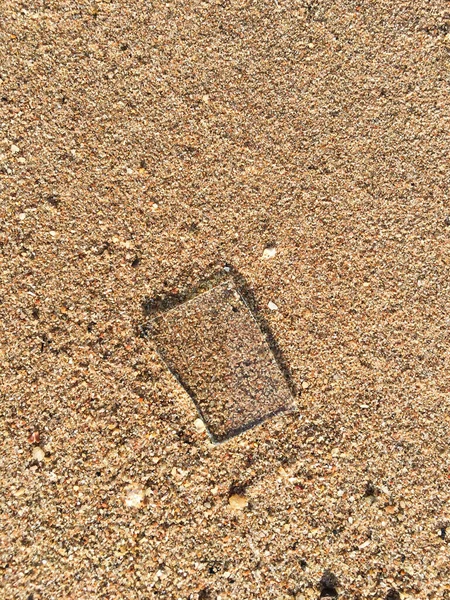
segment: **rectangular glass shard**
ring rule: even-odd
[[[279,412],[293,407],[293,399],[288,383],[279,367],[264,335],[232,280],[228,280],[155,318],[150,325],[150,331],[155,342],[157,350],[169,369],[193,400],[213,442],[221,442],[250,428]]]

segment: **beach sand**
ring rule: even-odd
[[[0,14],[0,597],[10,600],[113,599],[271,600],[316,599],[328,584],[344,599],[450,599],[450,505],[449,402],[450,252],[449,153],[450,13],[447,1],[296,0],[191,2],[2,0]],[[254,300],[253,311],[268,327],[296,388],[296,407],[222,444],[212,446],[192,402],[159,359],[145,325],[154,299],[185,294],[228,264],[242,280]]]

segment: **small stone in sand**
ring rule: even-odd
[[[125,503],[128,507],[133,507],[137,508],[140,507],[144,499],[145,494],[142,486],[135,484],[129,485],[126,490]]]
[[[10,149],[13,154],[16,154],[20,152],[20,148],[17,146],[13,144]]]
[[[45,456],[45,454],[43,450],[38,446],[37,446],[33,448],[32,455],[33,459],[38,461],[41,462],[44,460]]]
[[[28,442],[30,443],[34,443],[38,444],[40,440],[40,436],[39,431],[33,431],[28,438]]]
[[[197,432],[201,433],[201,432],[205,431],[205,425],[202,419],[201,418],[197,418],[194,422],[194,426]]]
[[[278,310],[278,306],[274,303],[275,302],[269,301],[268,306],[269,309],[274,311],[277,310]]]
[[[268,247],[264,249],[262,257],[264,259],[270,259],[276,256],[276,248],[274,247]]]
[[[248,504],[248,501],[246,497],[238,494],[233,494],[229,499],[229,504],[231,508],[239,510],[243,510]]]

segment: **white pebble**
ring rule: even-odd
[[[202,419],[201,418],[197,418],[194,422],[194,426],[197,432],[201,433],[201,432],[205,431],[205,425]]]
[[[38,446],[37,446],[33,448],[32,455],[33,459],[38,461],[41,462],[44,460],[45,456],[45,454],[43,450]]]
[[[140,507],[144,499],[145,494],[143,487],[137,484],[132,484],[126,489],[125,503],[128,507],[132,507],[136,508]]]
[[[20,152],[20,148],[17,146],[13,144],[10,149],[13,154],[16,154]]]
[[[269,309],[274,311],[277,310],[278,310],[278,306],[274,303],[275,302],[269,301],[268,306]]]
[[[264,259],[270,259],[276,256],[276,248],[274,247],[268,247],[264,249],[262,257]]]
[[[26,213],[20,213],[19,216],[19,220],[23,221],[26,217]]]

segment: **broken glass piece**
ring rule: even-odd
[[[158,352],[169,369],[193,400],[213,442],[220,442],[248,429],[277,413],[293,407],[293,398],[288,384],[274,357],[266,338],[231,278],[159,316],[150,322],[150,330]]]

